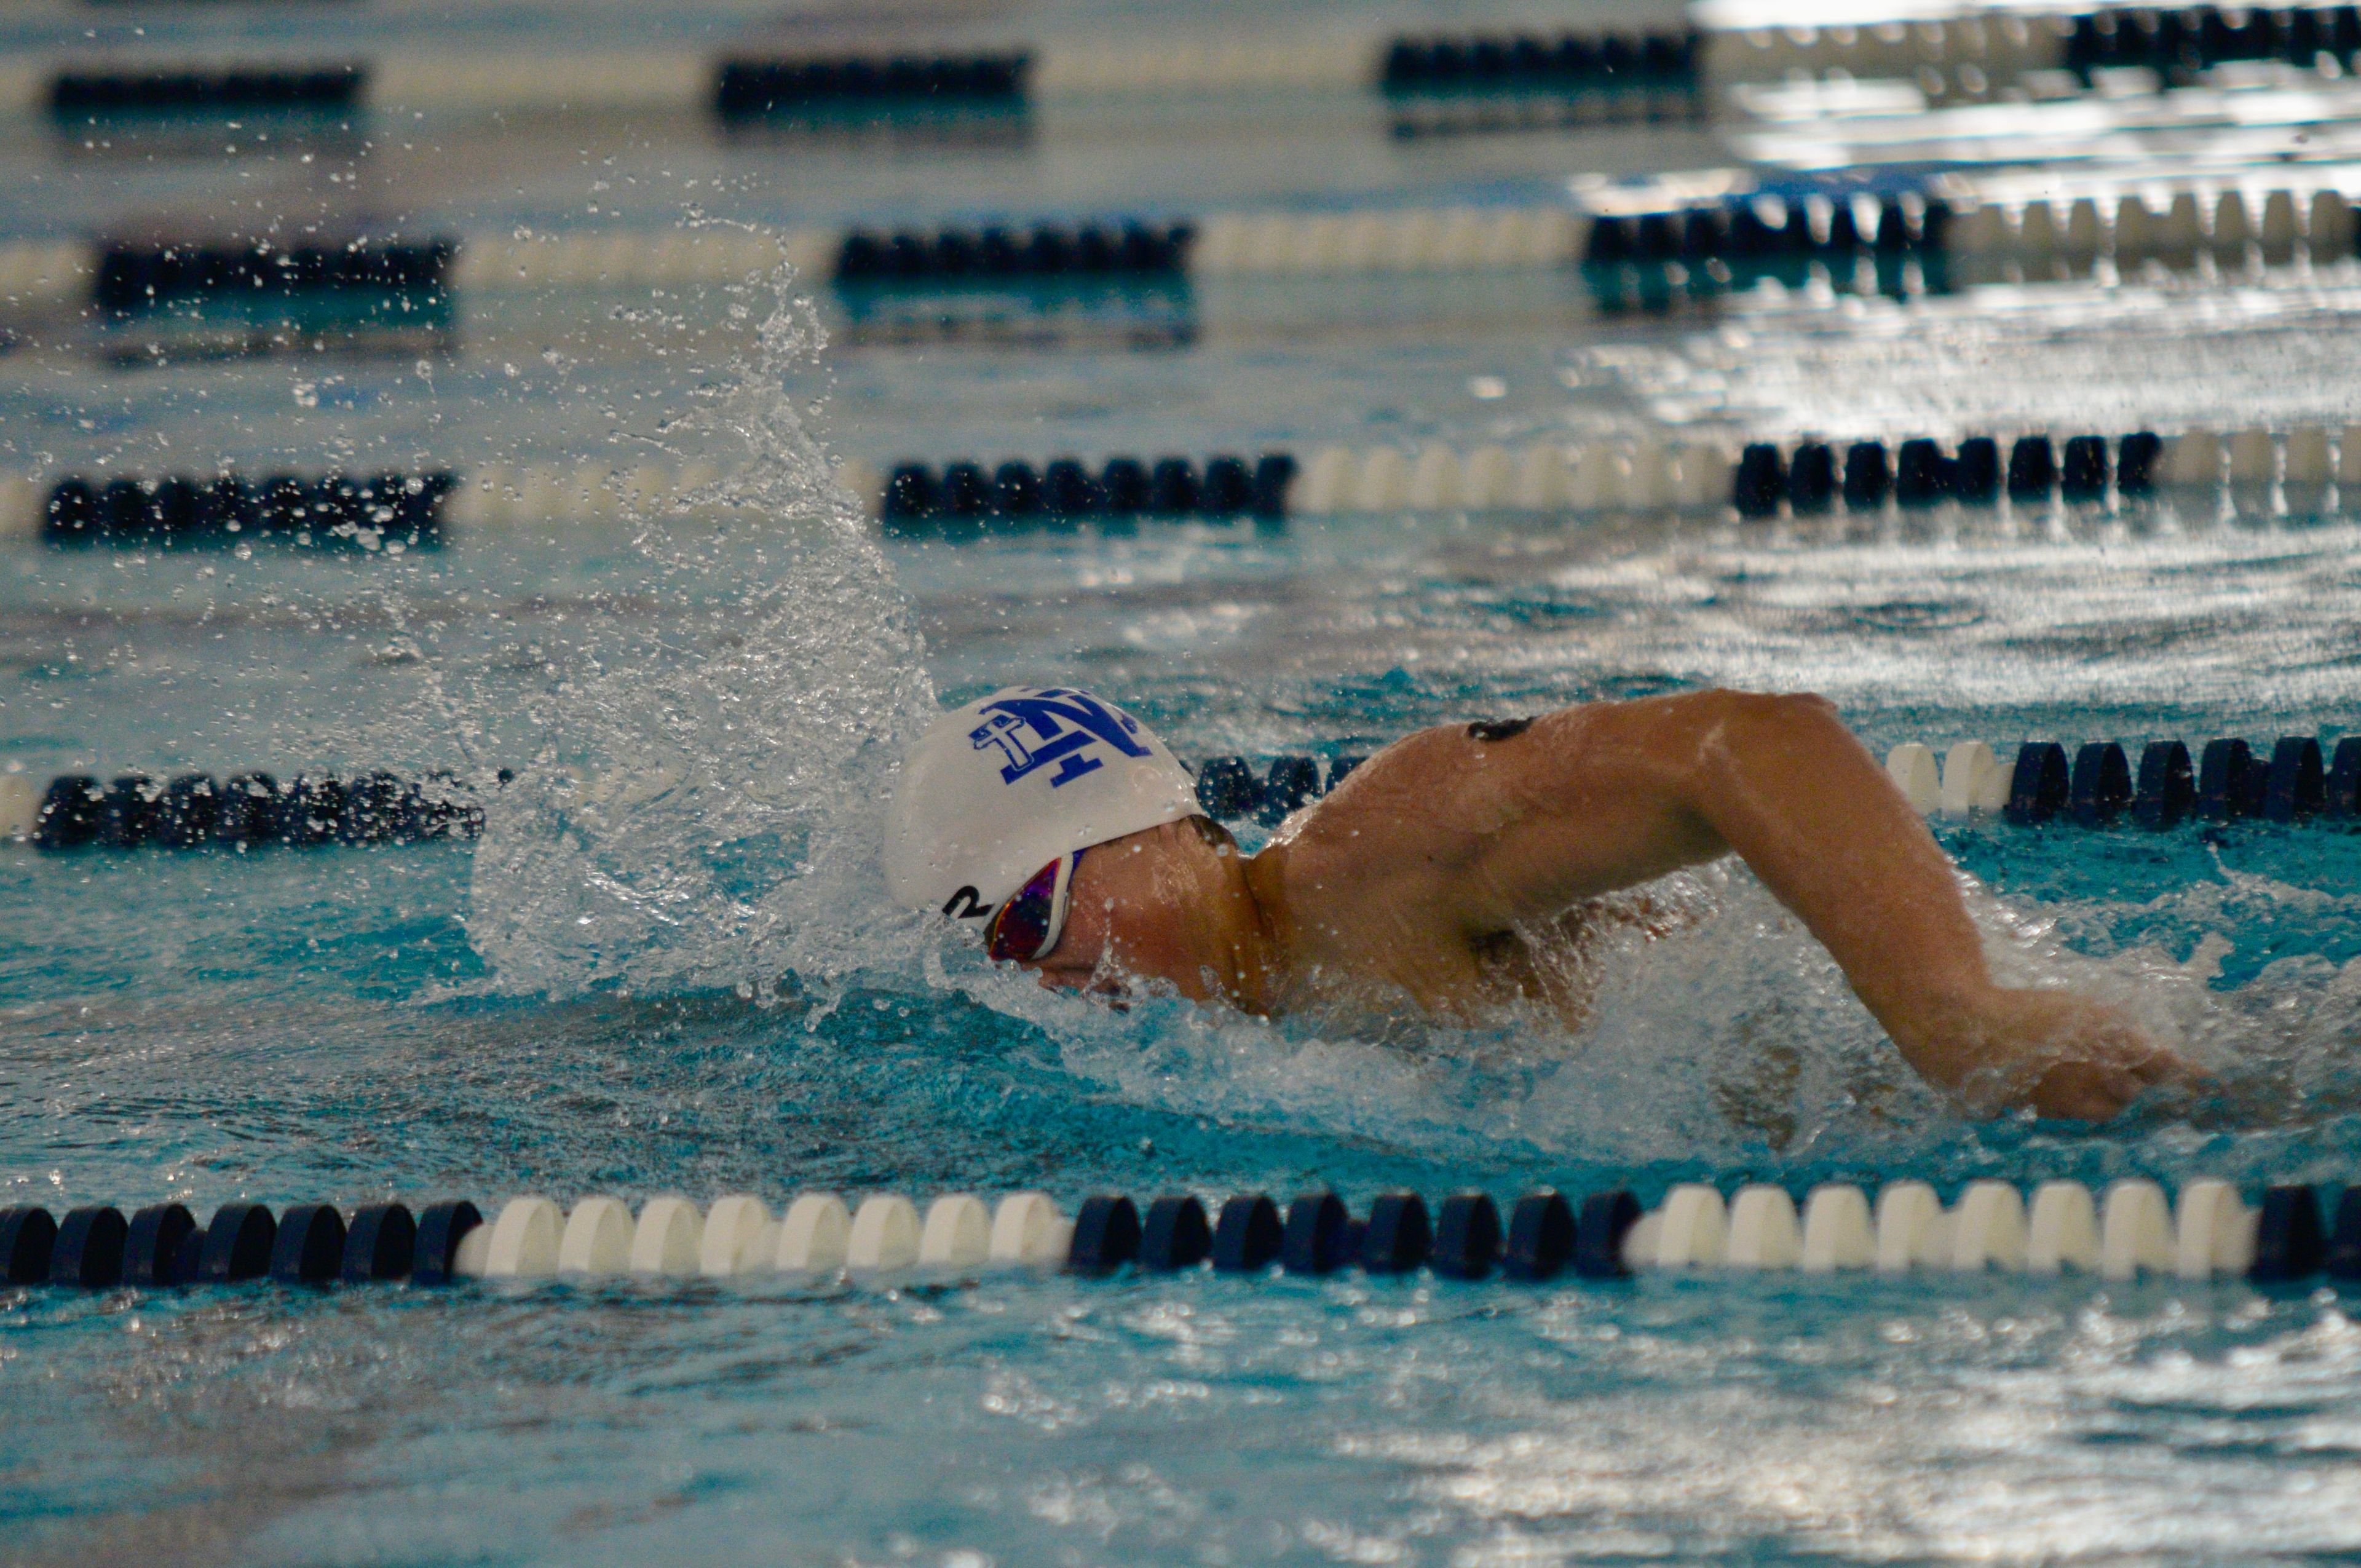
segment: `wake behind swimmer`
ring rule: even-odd
[[[1819,697],[1716,690],[1564,708],[1529,721],[1427,729],[1380,751],[1252,858],[1198,808],[1190,775],[1153,731],[1119,707],[1078,688],[1014,686],[942,716],[908,753],[886,826],[886,881],[898,901],[981,925],[989,952],[1061,989],[1119,992],[1129,982],[1159,981],[1190,999],[1268,1016],[1314,1007],[1399,1008],[1402,996],[1429,1017],[1466,1025],[1536,1002],[1579,1024],[1583,1000],[1562,984],[1552,951],[1581,940],[1599,897],[1735,853],[1826,948],[1911,1068],[1981,1114],[2028,1106],[2040,1115],[2103,1120],[2147,1089],[2195,1076],[2111,1008],[2069,992],[1999,986],[1991,977],[1949,861],[1881,768]]]

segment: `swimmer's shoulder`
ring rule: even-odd
[[[1329,795],[1327,801],[1366,803],[1376,797],[1396,797],[1405,792],[1432,800],[1436,785],[1462,773],[1471,762],[1480,763],[1495,753],[1528,749],[1521,744],[1544,716],[1517,715],[1433,726],[1415,732],[1386,746],[1355,768]]]

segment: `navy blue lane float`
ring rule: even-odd
[[[1272,760],[1266,773],[1258,775],[1246,759],[1237,756],[1215,756],[1200,764],[1197,778],[1197,799],[1208,816],[1224,822],[1252,820],[1267,827],[1275,826],[1301,806],[1336,788],[1366,758],[1347,753],[1331,758],[1323,785],[1318,760],[1305,755],[1283,755]]]
[[[347,1226],[341,1213],[332,1204],[308,1203],[291,1206],[279,1217],[269,1257],[268,1273],[280,1283],[323,1283],[342,1277]]]
[[[359,108],[369,78],[366,65],[355,62],[310,67],[260,66],[66,69],[50,78],[48,105],[60,122],[77,123],[124,115],[220,115],[243,113],[347,115]]]
[[[2153,741],[2145,746],[2136,771],[2119,742],[2086,742],[2070,757],[2061,742],[2030,741],[2020,747],[2014,764],[2004,817],[2022,827],[2064,820],[2081,827],[2103,828],[2125,818],[2137,827],[2158,831],[2189,820],[2213,825],[2246,819],[2293,824],[2316,819],[2361,824],[2361,737],[2344,737],[2328,754],[2315,738],[2297,736],[2279,738],[2264,755],[2244,739],[2225,738],[2206,741],[2193,768],[2188,746],[2176,739]]]
[[[2188,85],[2216,65],[2232,61],[2278,60],[2310,69],[2326,53],[2349,71],[2361,52],[2361,10],[2348,5],[2331,6],[2225,8],[2210,5],[2158,9],[2103,7],[2072,16],[2062,64],[2088,82],[2094,70],[2138,68],[2158,71],[2170,84]]]
[[[417,1249],[419,1224],[408,1208],[399,1203],[375,1203],[358,1207],[344,1228],[337,1274],[346,1284],[401,1278],[411,1273]]]
[[[122,1282],[128,1232],[127,1223],[119,1211],[104,1205],[73,1209],[60,1222],[47,1277],[50,1283],[96,1288],[110,1287]]]
[[[1389,41],[1384,55],[1378,85],[1389,93],[1588,93],[1642,88],[1692,90],[1697,84],[1700,35],[1693,31],[1641,32],[1400,35]]]
[[[1192,1194],[1161,1196],[1152,1201],[1142,1223],[1137,1255],[1145,1267],[1170,1270],[1190,1267],[1206,1260],[1212,1252],[1212,1228],[1202,1201]]]
[[[473,1203],[435,1203],[415,1217],[402,1203],[372,1203],[355,1210],[350,1222],[332,1204],[296,1204],[276,1217],[267,1206],[246,1202],[225,1204],[202,1226],[184,1205],[165,1202],[140,1209],[128,1220],[113,1206],[77,1207],[59,1222],[35,1204],[0,1209],[0,1263],[5,1266],[5,1282],[102,1288],[116,1287],[167,1288],[269,1279],[284,1284],[362,1283],[410,1278],[424,1284],[447,1283],[458,1242],[482,1220]]]
[[[1907,202],[1899,192],[1878,192],[1823,183],[1801,183],[1652,212],[1595,214],[1582,259],[1592,265],[1635,263],[1765,262],[1786,258],[1822,258],[1859,254],[1927,255],[1940,252],[1950,209],[1911,192]]]
[[[1482,131],[1579,127],[1591,123],[1703,117],[1707,108],[1698,63],[1702,40],[1696,31],[1399,35],[1388,42],[1378,84],[1394,112],[1392,133],[1403,138]]]
[[[1262,1271],[1279,1257],[1285,1240],[1285,1228],[1276,1203],[1267,1194],[1236,1195],[1225,1201],[1219,1212],[1212,1235],[1210,1256],[1216,1270],[1226,1272]]]
[[[1797,1240],[1795,1201],[1778,1188],[1746,1187],[1725,1211],[1717,1189],[1675,1187],[1657,1212],[1645,1212],[1629,1190],[1609,1189],[1574,1200],[1547,1187],[1520,1195],[1505,1221],[1489,1193],[1456,1191],[1433,1209],[1415,1191],[1378,1192],[1357,1217],[1336,1192],[1315,1189],[1280,1205],[1266,1193],[1233,1194],[1212,1218],[1195,1193],[1166,1193],[1140,1205],[1119,1192],[1087,1197],[1062,1242],[1026,1261],[1083,1277],[1191,1272],[1320,1277],[1355,1269],[1372,1278],[1424,1272],[1443,1280],[1607,1280],[1662,1268],[1804,1269],[2094,1272],[2117,1279],[2175,1274],[2188,1281],[2237,1277],[2261,1285],[2361,1280],[2361,1188],[2272,1185],[2250,1210],[2222,1182],[2186,1185],[2176,1221],[2160,1189],[2136,1179],[2115,1184],[2100,1205],[2078,1183],[2043,1183],[2028,1230],[2020,1193],[2004,1183],[1971,1182],[1953,1211],[1966,1242],[1888,1258],[1889,1237],[1914,1234],[1941,1208],[1923,1183],[1894,1183],[1879,1201],[1874,1227],[1859,1188],[1816,1188],[1806,1211],[1838,1222],[1818,1242]],[[59,1222],[38,1204],[0,1208],[0,1270],[10,1287],[172,1288],[260,1282],[318,1288],[401,1281],[437,1287],[465,1277],[545,1277],[553,1266],[498,1262],[508,1209],[465,1264],[469,1239],[490,1222],[473,1202],[449,1200],[419,1210],[382,1201],[345,1212],[332,1205],[225,1203],[202,1223],[183,1204],[151,1204],[127,1220],[113,1206],[77,1207]],[[717,1272],[706,1259],[665,1271],[676,1277]],[[719,1273],[764,1273],[761,1264],[723,1263]],[[620,1266],[576,1263],[584,1273],[623,1273]],[[509,1208],[549,1211],[546,1201],[529,1198]],[[1675,1229],[1709,1216],[1709,1232]]]
[[[17,1206],[0,1211],[0,1277],[12,1284],[35,1283],[48,1279],[58,1228],[53,1217],[38,1206]]]
[[[715,71],[712,110],[725,124],[822,110],[847,111],[921,107],[933,110],[1006,108],[1024,104],[1032,60],[1028,52],[1015,50],[999,52],[869,55],[736,56],[721,60]]]
[[[1829,444],[1806,440],[1788,451],[1771,442],[1746,445],[1734,473],[1732,499],[1741,516],[1751,519],[1828,513],[1840,499],[1849,511],[1880,511],[1890,500],[1905,508],[1929,507],[1947,501],[1981,505],[2044,503],[2054,497],[2073,504],[2103,500],[2111,488],[2125,498],[2148,497],[2156,491],[2162,439],[2152,432],[2138,432],[2114,440],[2096,434],[2071,435],[2061,447],[2046,434],[2015,439],[2004,457],[1997,442],[1988,437],[1966,437],[1950,452],[1931,438],[1905,439],[1890,453],[1883,442],[1853,442],[1840,453]]]
[[[414,297],[441,295],[458,247],[455,238],[436,237],[414,241],[356,239],[347,244],[280,246],[266,242],[112,242],[100,249],[93,300],[101,310],[123,316],[147,312],[181,302],[214,297],[233,300],[358,292]]]
[[[35,812],[30,837],[39,850],[231,847],[400,844],[479,837],[484,813],[471,787],[446,773],[411,781],[381,769],[344,778],[324,773],[300,773],[283,784],[270,773],[247,771],[219,783],[209,773],[184,773],[164,781],[144,773],[126,773],[104,782],[94,775],[67,774],[50,781]]]
[[[41,538],[57,548],[100,545],[160,548],[225,548],[237,543],[271,541],[324,547],[360,547],[364,533],[373,542],[397,541],[411,548],[434,548],[443,542],[446,501],[460,485],[457,474],[439,469],[422,474],[328,475],[310,477],[281,474],[253,480],[235,474],[158,477],[70,476],[52,486],[41,516]]]
[[[1038,470],[1026,461],[1007,461],[990,470],[977,461],[951,462],[938,470],[923,463],[905,462],[890,470],[880,508],[886,531],[902,536],[954,535],[963,530],[1016,531],[1094,519],[1282,519],[1297,463],[1290,454],[1267,453],[1251,461],[1237,455],[1215,455],[1200,466],[1187,457],[1167,456],[1149,462],[1128,456],[1109,457],[1094,474],[1077,458],[1056,458]]]
[[[1188,222],[1153,223],[1135,220],[1064,225],[1051,224],[884,232],[853,229],[840,245],[832,276],[840,286],[939,288],[1021,280],[1171,280],[1184,274],[1195,228]]]

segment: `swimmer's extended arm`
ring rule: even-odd
[[[1949,861],[1883,772],[1819,697],[1712,691],[1560,710],[1495,740],[1456,728],[1414,735],[1363,768],[1334,799],[1372,863],[1392,862],[1468,941],[1552,916],[1576,901],[1735,851],[1831,952],[1854,989],[1921,1076],[1986,1111],[2028,1103],[2045,1114],[2102,1119],[2180,1067],[2110,1011],[2063,992],[2009,991],[1992,982]]]

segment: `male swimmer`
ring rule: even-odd
[[[1578,942],[1602,895],[1735,852],[1828,949],[1912,1069],[1974,1113],[2028,1106],[2042,1116],[2103,1120],[2148,1086],[2190,1074],[2112,1009],[2062,991],[2006,989],[1992,981],[1950,864],[1904,797],[1822,698],[1717,690],[1565,708],[1536,718],[1428,729],[1384,749],[1249,859],[1198,806],[1191,777],[1157,736],[1121,708],[1073,688],[1013,686],[943,716],[910,751],[888,815],[884,868],[896,900],[981,924],[991,957],[1035,970],[1047,986],[1115,993],[1142,981],[1263,1016],[1315,1005],[1417,1006],[1436,1018],[1472,1023],[1521,1001],[1580,1014],[1554,955]]]

